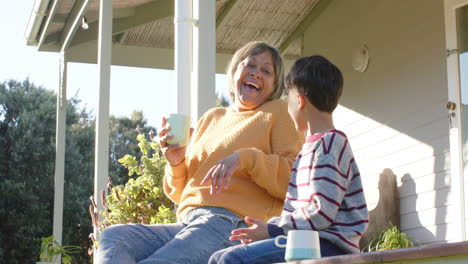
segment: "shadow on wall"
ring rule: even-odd
[[[391,169],[386,169],[379,175],[378,190],[379,198],[376,207],[369,211],[369,225],[360,242],[361,249],[367,249],[369,243],[373,238],[376,233],[382,231],[391,223],[399,227],[400,223],[399,192],[397,186],[396,176]]]
[[[369,211],[369,225],[360,242],[361,250],[367,250],[369,244],[372,240],[377,232],[380,232],[386,229],[390,223],[395,224],[400,230],[400,191],[397,185],[397,178],[391,169],[386,168],[379,176],[378,189],[379,198],[376,206]],[[405,198],[404,210],[410,212],[403,212],[402,217],[406,217],[406,221],[411,221],[405,225],[410,226],[417,232],[418,236],[414,238],[411,234],[407,234],[418,242],[417,240],[432,241],[436,238],[432,233],[423,226],[416,210],[417,195],[413,195],[410,199]],[[416,185],[410,174],[405,174],[402,178],[402,185],[400,189],[404,188],[406,193],[416,193]]]
[[[407,173],[401,179],[402,185],[400,186],[400,190],[402,203],[401,218],[406,228],[405,233],[409,236],[417,241],[424,241],[424,244],[429,244],[442,241],[441,238],[445,238],[447,234],[446,233],[445,225],[438,226],[435,231],[435,234],[424,227],[427,226],[432,226],[440,222],[446,222],[445,218],[448,212],[446,206],[440,206],[448,202],[447,192],[438,190],[435,197],[425,196],[430,192],[425,192],[417,194],[415,178],[411,175]],[[435,180],[443,180],[443,177],[438,176]],[[420,208],[426,205],[431,205],[427,208]],[[403,193],[412,195],[406,197]],[[435,199],[434,204],[433,205],[431,199]],[[430,208],[435,206],[435,209]],[[418,199],[420,200],[418,205]]]

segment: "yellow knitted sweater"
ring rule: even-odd
[[[280,215],[288,185],[292,164],[304,141],[304,134],[297,132],[293,123],[287,111],[287,103],[282,100],[274,100],[265,103],[257,109],[243,112],[237,112],[230,108],[215,108],[206,112],[199,122],[187,150],[185,162],[175,167],[167,166],[164,181],[164,190],[167,196],[178,205],[177,217],[180,221],[191,209],[203,206],[223,207],[242,217],[249,216],[266,221],[273,216]],[[210,195],[210,185],[201,185],[200,183],[211,167],[235,152],[239,155],[240,161],[240,169],[236,171],[231,180],[230,186],[219,194]]]

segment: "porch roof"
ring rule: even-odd
[[[302,55],[302,34],[305,29],[323,10],[331,0],[216,0],[216,32],[217,72],[224,72],[228,56],[250,40],[264,40],[278,47],[286,59],[295,59]],[[95,63],[96,45],[98,34],[99,0],[36,0],[34,9],[31,14],[26,32],[27,44],[38,47],[38,51],[46,51],[59,52],[66,45],[70,55],[69,61]],[[153,49],[161,54],[161,59],[150,64],[142,63],[135,59],[131,60],[118,60],[119,56],[115,56],[113,64],[121,65],[173,69],[174,35],[174,0],[113,0],[113,23],[112,38],[114,47],[137,49]],[[84,17],[89,26],[86,30],[75,23],[81,23]]]

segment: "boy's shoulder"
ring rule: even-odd
[[[335,140],[347,140],[347,136],[343,131],[336,129],[332,129],[326,132],[325,132],[322,138],[327,141]]]
[[[305,144],[305,147],[308,143],[310,147],[314,148],[315,156],[316,158],[320,156],[327,155],[335,156],[337,159],[341,155],[342,152],[347,151],[351,151],[349,144],[348,139],[345,133],[336,129],[332,129],[322,134],[318,135],[309,136]]]

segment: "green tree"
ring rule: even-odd
[[[54,95],[49,91],[35,87],[27,80],[23,82],[10,81],[0,84],[0,179],[0,223],[0,231],[2,235],[0,243],[2,250],[1,260],[7,260],[11,263],[29,263],[37,253],[40,245],[39,236],[49,234],[51,229],[50,219],[52,211],[49,201],[53,198],[53,179],[50,175],[54,165],[54,140],[55,136]],[[31,219],[36,220],[31,224]]]
[[[138,143],[135,139],[139,133],[148,134],[151,130],[156,131],[156,129],[152,127],[147,127],[147,122],[141,111],[134,111],[130,118],[126,117],[120,117],[110,116],[110,139],[109,145],[110,149],[109,164],[109,175],[114,185],[119,185],[125,183],[129,178],[127,169],[120,164],[118,160],[128,154],[140,158],[141,154]]]
[[[31,263],[38,260],[40,245],[40,238],[50,236],[52,232],[55,154],[56,97],[54,93],[31,83],[27,80],[20,82],[12,80],[0,83],[0,178],[0,233],[0,263]],[[63,240],[65,244],[73,244],[78,245],[85,242],[91,229],[90,221],[87,215],[86,204],[87,198],[92,190],[92,172],[93,139],[90,135],[94,129],[88,114],[84,111],[79,112],[77,108],[78,101],[73,99],[68,102],[67,109],[67,136],[65,182],[64,221]],[[78,263],[87,263],[83,261]]]
[[[230,102],[226,97],[221,94],[218,94],[216,91],[216,104],[214,104],[218,107],[226,107],[230,106]]]

